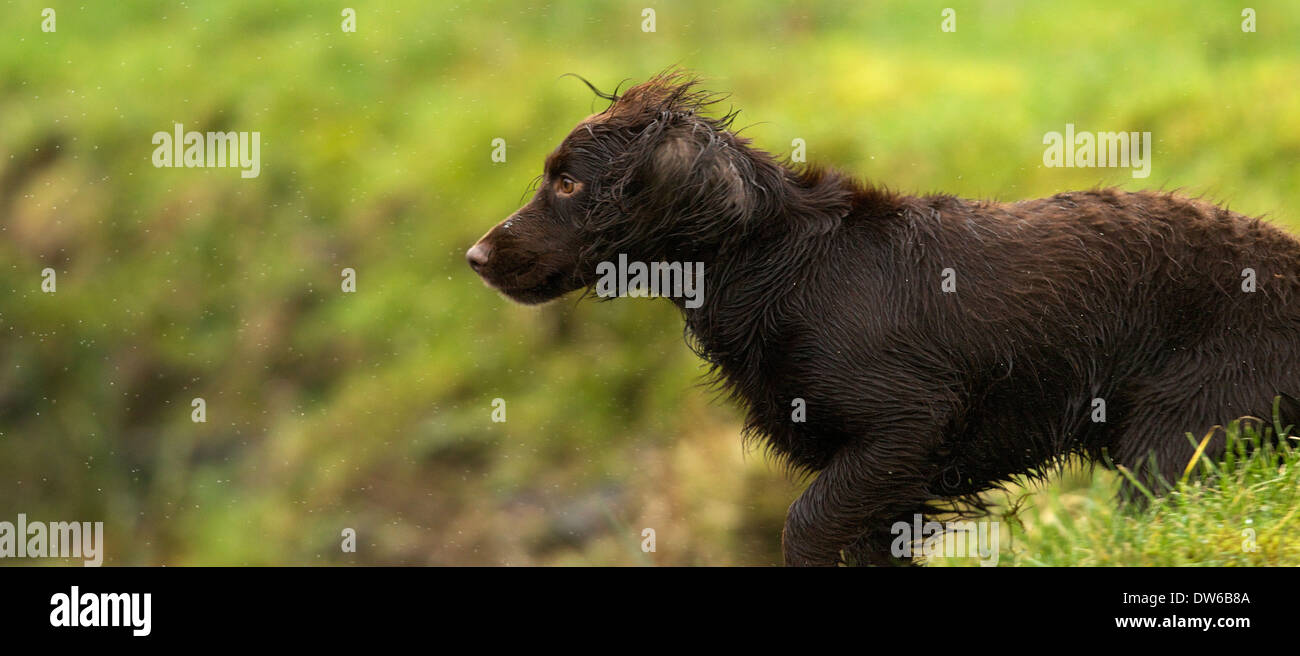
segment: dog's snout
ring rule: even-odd
[[[470,267],[477,271],[486,265],[490,257],[491,251],[491,247],[487,244],[483,242],[478,242],[466,252],[466,258]]]

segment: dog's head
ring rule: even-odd
[[[521,303],[541,303],[594,283],[598,265],[623,255],[638,261],[694,261],[742,239],[762,196],[755,169],[764,156],[728,130],[735,113],[710,118],[702,113],[720,98],[696,89],[696,81],[674,70],[629,89],[623,95],[599,94],[612,102],[606,110],[581,121],[546,159],[540,184],[532,200],[488,232],[466,253],[469,264],[486,282]]]

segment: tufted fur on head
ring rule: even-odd
[[[770,231],[773,223],[792,217],[814,229],[827,230],[848,211],[848,193],[838,190],[843,202],[822,208],[822,212],[795,217],[781,216],[807,181],[731,130],[738,113],[732,110],[715,117],[709,114],[726,97],[700,90],[698,79],[673,69],[621,94],[599,94],[612,101],[604,111],[583,121],[566,142],[568,154],[591,158],[608,168],[590,191],[595,201],[579,223],[589,236],[583,259],[587,262],[607,260],[616,253],[628,253],[647,260],[685,257],[733,248]]]

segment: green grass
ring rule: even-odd
[[[1129,472],[1088,474],[1076,469],[1051,486],[1032,486],[995,496],[999,502],[990,518],[1001,523],[1001,544],[999,566],[1300,566],[1300,542],[1294,537],[1300,525],[1300,441],[1288,434],[1274,443],[1272,428],[1261,435],[1251,426],[1235,422],[1225,428],[1228,451],[1221,463],[1197,457],[1185,478],[1158,495],[1142,487],[1139,504],[1116,504],[1120,480],[1136,480]],[[932,559],[937,566],[978,565],[974,558]]]

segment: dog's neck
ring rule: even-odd
[[[757,374],[761,367],[762,344],[783,328],[788,315],[786,302],[797,281],[807,280],[806,269],[824,257],[843,231],[846,219],[871,205],[888,201],[888,194],[858,187],[852,180],[830,171],[812,170],[795,172],[771,161],[778,175],[767,178],[764,195],[768,202],[751,217],[753,224],[746,238],[703,257],[705,289],[699,307],[689,308],[682,298],[672,299],[684,316],[692,348],[730,382],[743,389],[743,379]]]

